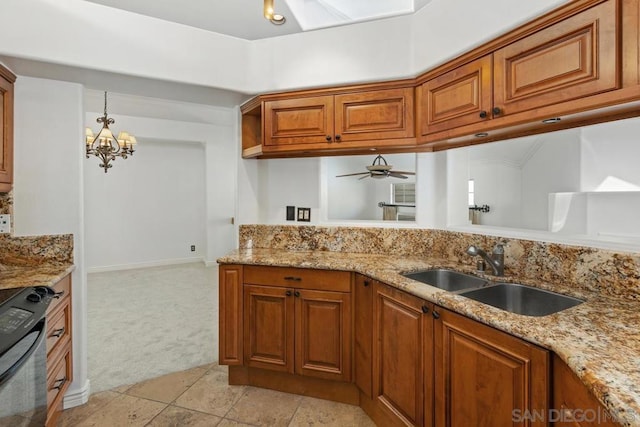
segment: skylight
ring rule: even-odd
[[[301,27],[305,31],[348,24],[363,21],[413,13],[430,1],[428,0],[305,0],[285,0],[288,6]]]

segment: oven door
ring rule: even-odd
[[[45,319],[42,319],[18,342],[0,356],[0,423],[3,418],[30,411],[43,409],[46,415],[46,347],[44,343],[46,327]]]

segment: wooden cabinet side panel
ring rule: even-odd
[[[356,277],[354,291],[355,307],[354,324],[354,376],[355,382],[358,387],[367,397],[372,398],[372,368],[373,324],[373,295],[374,281],[368,277],[357,274]]]
[[[13,178],[13,107],[14,102],[13,99],[14,93],[13,84],[0,76],[0,184],[3,184],[0,191],[10,191]]]
[[[372,140],[396,138],[409,138],[414,136],[414,88],[393,89],[336,95],[335,100],[335,128],[336,138],[340,135],[339,141],[344,142],[364,140]]]
[[[640,0],[622,0],[622,50],[623,82],[623,87],[640,85]]]
[[[426,82],[417,89],[420,93],[419,116],[420,134],[424,135],[486,120],[491,117],[491,113],[493,93],[492,55],[490,54]],[[485,116],[481,117],[483,111]]]
[[[295,356],[296,374],[343,381],[351,381],[351,297],[350,293],[304,290],[296,290],[295,296],[296,312]]]
[[[316,97],[287,99],[275,101],[265,101],[265,124],[264,144],[268,146],[275,145],[328,143],[333,141],[334,130],[333,126],[334,110],[334,101],[333,96],[318,96]],[[327,137],[331,137],[331,141],[327,141]]]
[[[373,354],[374,376],[373,380],[374,398],[383,411],[407,425],[423,425],[423,339],[424,335],[423,326],[422,300],[379,283],[375,283],[374,336],[374,349]]]
[[[244,359],[246,366],[280,371],[294,373],[294,302],[293,291],[287,288],[251,285],[244,285]]]
[[[610,0],[564,20],[494,52],[494,106],[501,109],[500,114],[511,114],[615,89],[620,86],[619,23],[619,9],[617,0]]]
[[[549,402],[549,352],[504,333],[448,311],[439,309],[441,317],[436,324],[435,384],[436,402],[435,417],[437,426],[467,426],[523,425],[540,426],[547,425]],[[527,419],[534,415],[538,418]]]
[[[593,425],[592,423],[580,421],[582,418],[586,419],[595,419],[599,421],[597,425],[604,427],[613,427],[618,425],[598,400],[594,397],[580,380],[558,356],[554,354],[553,359],[553,407],[556,412],[554,414],[558,419],[553,426],[564,427],[575,427]]]
[[[229,365],[243,365],[243,267],[240,265],[219,265],[219,363]]]

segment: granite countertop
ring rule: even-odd
[[[548,316],[532,317],[510,313],[440,289],[403,277],[401,273],[436,267],[445,267],[468,273],[476,274],[470,267],[441,259],[422,257],[319,251],[292,251],[269,249],[247,249],[234,251],[217,261],[222,264],[247,264],[355,271],[472,318],[553,351],[570,367],[601,402],[624,426],[640,426],[640,303],[573,288],[558,284],[517,280],[513,277],[501,277],[500,281],[521,283],[584,299],[585,303]],[[489,280],[495,277],[486,275]]]
[[[13,288],[33,286],[52,286],[74,270],[75,266],[71,263],[58,263],[19,259],[2,259],[0,262],[0,290]]]

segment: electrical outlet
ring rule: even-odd
[[[10,233],[11,229],[11,219],[9,214],[3,214],[1,215],[0,216],[0,233]]]
[[[196,246],[194,245],[192,245],[190,246],[191,252],[195,252],[196,248]]]

